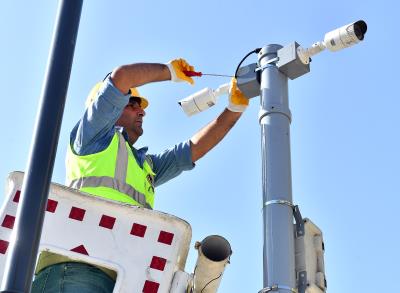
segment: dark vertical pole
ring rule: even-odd
[[[0,292],[19,293],[25,293],[30,292],[31,284],[39,246],[44,215],[57,147],[65,102],[72,64],[83,0],[60,0],[58,10],[57,20],[52,42],[52,46],[48,61],[45,79],[31,147],[29,161],[25,173],[25,177],[22,189],[22,194],[16,218],[16,237],[12,245],[5,269],[5,273]]]

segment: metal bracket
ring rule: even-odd
[[[237,74],[237,85],[242,93],[249,99],[260,95],[260,73],[262,72],[255,72],[256,67],[257,69],[257,63],[253,63],[248,65],[240,67]]]
[[[298,277],[298,293],[305,293],[307,288],[307,272],[305,271],[300,271]]]
[[[296,237],[300,237],[305,235],[305,228],[304,221],[301,215],[298,205],[295,205],[289,201],[280,199],[271,200],[264,203],[264,207],[269,205],[276,204],[286,205],[292,208],[296,224]],[[263,288],[259,293],[264,293],[274,291],[278,291],[278,289],[285,289],[295,293],[305,293],[307,286],[307,271],[300,271],[298,278],[298,289],[291,288],[286,286],[274,285],[270,287]]]
[[[279,57],[279,61],[276,64],[279,70],[289,78],[293,80],[294,79],[303,75],[310,71],[310,64],[304,64],[299,57],[297,51],[299,44],[295,42],[293,42],[278,50],[277,55]]]
[[[274,291],[278,291],[280,289],[288,290],[294,293],[299,293],[297,289],[296,288],[292,288],[288,286],[280,285],[272,285],[272,286],[261,289],[258,293],[265,293]]]
[[[296,237],[304,236],[305,234],[304,220],[303,219],[300,212],[298,205],[297,205],[293,207],[293,214],[295,219],[296,225]]]
[[[264,203],[264,207],[274,204],[279,204],[286,205],[292,208],[293,212],[293,215],[295,219],[296,225],[296,236],[299,237],[304,235],[305,233],[304,222],[299,209],[298,205],[295,205],[289,201],[280,199],[276,199],[278,200],[271,200]]]

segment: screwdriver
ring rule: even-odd
[[[186,76],[191,77],[195,76],[200,77],[204,75],[206,76],[210,76],[227,77],[232,77],[234,76],[227,75],[217,74],[205,73],[193,71],[183,71],[183,72]]]

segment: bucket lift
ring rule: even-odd
[[[224,269],[229,260],[231,253],[230,245],[223,237],[213,235],[196,244],[199,254],[195,275],[184,272],[191,239],[191,227],[186,221],[168,214],[88,195],[58,184],[51,184],[48,198],[42,235],[39,247],[39,254],[50,253],[66,257],[71,261],[84,262],[113,271],[117,274],[114,292],[134,292],[155,293],[216,292]],[[23,172],[14,172],[9,175],[5,200],[1,209],[0,218],[0,276],[4,274],[5,261],[10,243],[16,239],[13,230],[23,179]]]

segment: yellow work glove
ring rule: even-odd
[[[171,73],[171,81],[178,82],[186,81],[187,82],[193,85],[194,84],[194,80],[190,77],[185,74],[184,71],[195,71],[193,66],[189,65],[184,59],[181,58],[179,59],[172,60],[166,64],[169,69]]]
[[[244,112],[246,109],[249,103],[249,99],[243,94],[237,86],[237,82],[236,78],[232,78],[230,87],[229,92],[229,104],[227,108],[231,111],[234,112]]]

